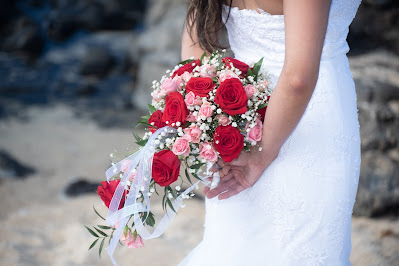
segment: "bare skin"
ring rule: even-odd
[[[300,0],[268,1],[242,0],[237,2],[241,7],[252,9],[260,8],[267,12],[271,13],[284,14],[285,30],[285,61],[278,81],[276,85],[269,103],[265,118],[261,143],[262,151],[255,149],[250,152],[242,152],[239,157],[228,164],[220,160],[216,163],[223,169],[219,173],[221,177],[220,185],[213,189],[205,188],[204,193],[209,199],[218,196],[219,199],[226,199],[237,194],[251,186],[257,181],[263,172],[277,156],[282,145],[298,124],[307,106],[316,85],[319,69],[321,54],[328,21],[331,0]],[[199,57],[203,52],[198,45],[193,43],[185,31],[182,40],[182,57],[186,58],[191,56]],[[278,2],[282,3],[283,11],[279,13],[276,4],[274,12],[271,5]],[[229,166],[228,173],[222,168]],[[236,1],[232,1],[235,7]]]

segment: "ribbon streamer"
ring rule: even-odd
[[[177,133],[176,129],[167,126],[159,129],[150,136],[146,145],[138,151],[112,166],[106,172],[107,181],[117,174],[121,172],[122,166],[127,160],[131,161],[127,169],[124,173],[119,184],[116,189],[109,206],[109,210],[105,221],[111,226],[117,225],[116,229],[107,250],[114,265],[118,265],[113,256],[116,247],[127,223],[132,215],[137,233],[144,239],[149,239],[159,237],[165,230],[176,214],[170,207],[167,212],[153,232],[153,233],[148,232],[139,214],[141,212],[147,212],[147,216],[150,211],[150,199],[148,195],[150,182],[152,177],[152,166],[153,158],[156,148],[155,142],[161,133],[165,133],[165,135],[173,135]],[[203,180],[197,182],[187,189],[172,202],[173,207],[176,212],[180,207],[183,200],[182,195],[186,195],[199,185],[201,181],[207,185],[211,182]],[[124,191],[127,187],[127,182],[136,169],[136,174],[133,180],[128,193],[126,196],[124,207],[118,210]],[[141,192],[144,198],[143,203],[137,203],[137,199]]]

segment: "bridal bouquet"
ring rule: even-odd
[[[251,66],[230,57],[224,57],[224,52],[215,51],[207,58],[205,53],[199,60],[191,59],[181,62],[158,81],[154,81],[152,87],[152,103],[149,107],[149,115],[144,117],[138,124],[144,124],[148,130],[142,138],[135,134],[136,143],[143,147],[135,153],[115,164],[106,171],[107,181],[102,182],[97,191],[102,200],[109,209],[108,215],[105,219],[95,210],[98,215],[107,222],[107,226],[103,225],[87,229],[96,238],[90,247],[94,247],[99,242],[100,255],[105,241],[109,237],[108,251],[111,257],[118,242],[131,248],[144,246],[142,240],[157,237],[163,233],[179,207],[184,207],[184,201],[194,196],[192,190],[198,186],[198,182],[192,183],[193,178],[206,182],[205,178],[210,174],[202,167],[208,163],[215,163],[220,156],[227,163],[238,157],[241,151],[248,150],[259,142],[262,136],[262,124],[271,91],[267,76],[259,73],[263,59]],[[154,216],[150,209],[150,198],[155,193],[162,198],[162,206],[166,214],[152,234],[148,232],[145,225],[152,227],[156,224]],[[191,184],[186,190],[182,189],[183,184]]]

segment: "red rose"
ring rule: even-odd
[[[172,123],[180,122],[182,126],[183,125],[185,124],[188,113],[187,107],[184,101],[184,99],[182,95],[178,92],[171,92],[170,94],[166,96],[165,101],[165,109],[162,118],[162,122],[164,122],[168,121],[168,125],[172,126]]]
[[[267,106],[263,107],[262,109],[258,110],[257,111],[258,114],[260,114],[262,123],[264,120],[267,107]]]
[[[221,60],[227,65],[225,66],[230,66],[232,65],[238,69],[242,72],[240,76],[243,77],[246,75],[249,68],[249,67],[250,66],[245,63],[236,59],[230,57],[226,57]]]
[[[196,95],[202,97],[206,97],[210,91],[211,91],[214,86],[214,84],[211,78],[207,77],[202,77],[204,78],[198,77],[192,77],[188,82],[185,88],[187,92],[193,91],[192,92]]]
[[[151,126],[149,128],[152,133],[153,133],[158,129],[163,127],[167,125],[163,122],[162,123],[162,118],[163,114],[162,111],[158,110],[154,112],[149,119],[148,122]],[[150,124],[153,123],[154,123],[154,125]]]
[[[114,180],[109,182],[105,181],[102,181],[100,186],[98,186],[97,191],[97,193],[103,201],[105,205],[109,208],[109,206],[115,191],[117,187],[120,182],[120,180]],[[126,194],[126,191],[124,191],[118,209],[120,209],[124,206]]]
[[[191,62],[184,65],[175,71],[174,72],[171,77],[172,78],[176,76],[176,75],[179,76],[183,74],[185,72],[192,72],[195,67],[200,65],[200,60],[198,59],[196,60]]]
[[[244,136],[240,132],[240,130],[230,125],[226,126],[218,126],[215,131],[213,139],[214,146],[216,151],[219,152],[220,157],[226,162],[230,162],[238,157],[240,153],[244,146]]]
[[[219,87],[216,92],[215,101],[221,108],[224,112],[230,115],[242,114],[247,111],[247,102],[248,100],[244,89],[239,79],[233,78],[232,79],[228,79],[221,83]]]
[[[179,159],[172,151],[168,150],[162,150],[162,151],[155,153],[153,159],[152,172],[152,176],[155,182],[159,185],[165,187],[176,181],[178,177],[180,170],[180,165],[181,163]]]

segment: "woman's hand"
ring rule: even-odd
[[[207,198],[212,198],[219,195],[218,199],[220,200],[229,198],[252,186],[259,178],[263,172],[277,156],[277,154],[270,154],[253,149],[249,152],[245,151],[241,152],[238,158],[227,164],[221,159],[218,160],[217,165],[222,168],[219,170],[215,167],[211,169],[213,172],[219,171],[220,178],[220,182],[216,188],[212,189],[205,187],[204,192]]]

